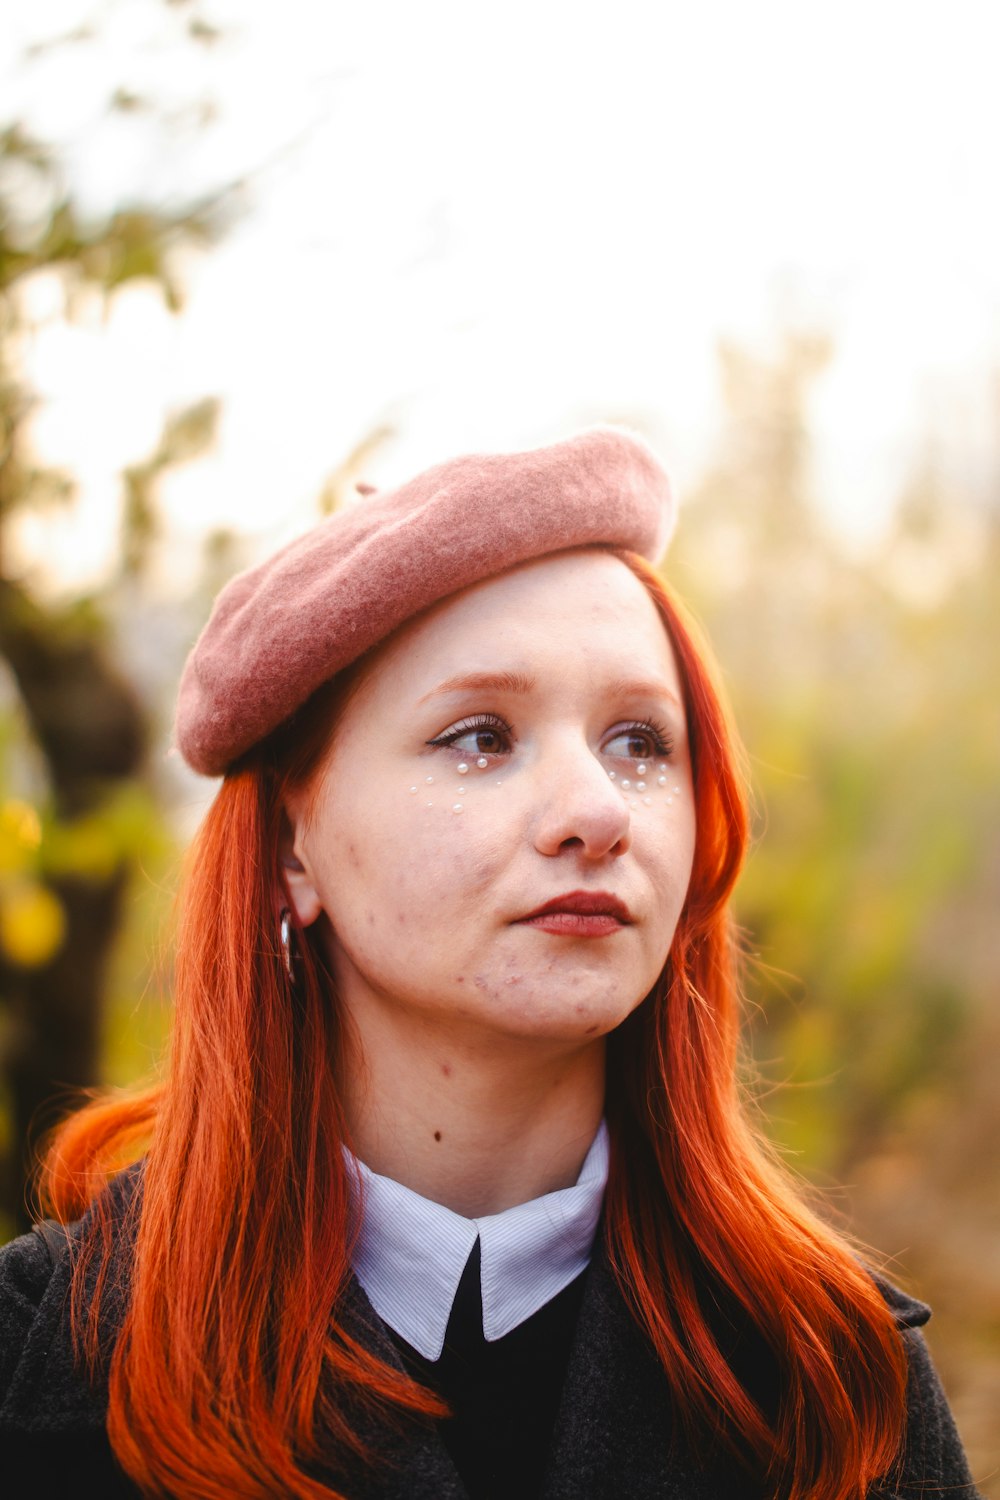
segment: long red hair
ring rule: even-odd
[[[334,680],[280,732],[227,775],[189,854],[178,912],[174,1039],[166,1084],[140,1095],[97,1102],[70,1118],[51,1144],[40,1179],[42,1202],[64,1222],[91,1208],[91,1229],[77,1252],[72,1307],[74,1333],[92,1368],[104,1358],[98,1314],[115,1262],[114,1235],[129,1234],[127,1311],[109,1362],[108,1436],[122,1468],[150,1495],[335,1497],[310,1471],[323,1453],[363,1451],[350,1411],[443,1413],[436,1398],[353,1341],[339,1314],[352,1260],[350,1192],[342,1150],[348,1132],[334,1082],[343,1024],[319,950],[301,932],[302,973],[291,987],[276,942],[280,910],[288,901],[279,866],[283,798],[315,772],[352,684]],[[652,595],[675,647],[686,694],[697,814],[695,861],[688,894],[663,973],[647,1000],[609,1040],[607,1112],[613,1145],[605,1218],[608,1250],[621,1288],[663,1365],[680,1417],[695,1437],[726,1444],[784,1500],[857,1500],[897,1459],[904,1413],[905,1361],[892,1315],[848,1244],[811,1212],[750,1121],[738,1088],[739,964],[727,904],[747,842],[747,813],[736,745],[698,633],[651,568],[632,554],[618,553]],[[778,1410],[763,1410],[726,1359],[710,1311],[726,1300],[757,1329],[778,1374]],[[142,1184],[124,1231],[100,1190],[116,1170],[142,1157]]]

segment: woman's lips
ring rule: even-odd
[[[602,937],[620,930],[633,921],[629,908],[618,898],[609,893],[576,891],[554,898],[517,921],[517,925],[528,925],[551,934],[581,937]]]
[[[521,920],[518,924],[532,927],[552,934],[585,937],[602,937],[621,930],[626,925],[613,916],[606,914],[588,914],[569,912],[552,912],[547,914]]]

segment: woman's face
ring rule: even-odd
[[[692,779],[682,689],[674,654],[660,617],[643,585],[619,559],[599,551],[575,551],[535,562],[466,590],[400,629],[378,652],[344,710],[332,745],[309,791],[288,805],[299,869],[289,871],[291,894],[304,924],[325,913],[322,929],[342,1003],[359,1018],[364,1008],[473,1037],[547,1039],[577,1045],[610,1032],[643,1000],[663,967],[690,878],[695,836]]]

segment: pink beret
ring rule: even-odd
[[[456,591],[547,554],[592,544],[616,545],[657,561],[673,527],[674,507],[669,478],[645,442],[621,430],[599,427],[554,445],[512,454],[460,456],[431,468],[396,489],[365,498],[329,518],[257,566],[235,577],[219,594],[209,620],[187,660],[180,686],[175,741],[189,765],[203,774],[219,775],[296,710],[320,685],[419,612]]]

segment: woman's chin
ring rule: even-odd
[[[536,994],[530,988],[515,995],[510,991],[489,997],[494,1002],[466,1017],[476,1028],[500,1041],[505,1039],[543,1045],[547,1043],[575,1047],[602,1039],[623,1022],[639,1002],[622,1000],[619,1004],[605,990],[589,996],[581,987],[563,993],[544,987]]]

